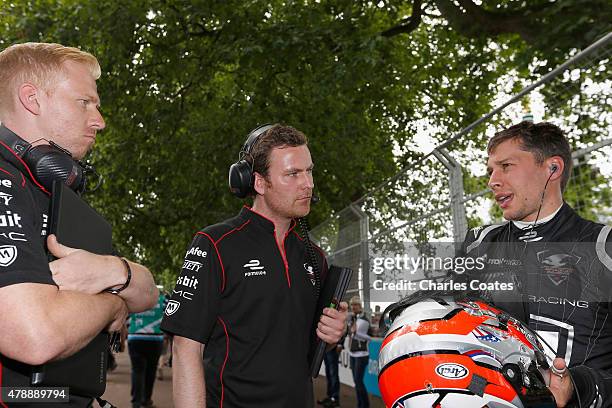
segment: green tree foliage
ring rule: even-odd
[[[490,110],[497,77],[515,68],[524,73],[535,52],[552,64],[575,48],[580,48],[605,31],[602,15],[611,11],[606,0],[584,1],[483,1],[478,5],[468,0],[446,1],[298,1],[110,0],[3,0],[0,10],[0,47],[22,41],[52,41],[80,47],[98,56],[104,73],[98,84],[107,125],[90,157],[106,180],[100,190],[88,198],[113,223],[118,249],[143,261],[167,284],[178,270],[185,246],[199,228],[234,214],[241,204],[227,192],[227,172],[249,130],[264,122],[284,122],[303,130],[309,137],[315,164],[315,179],[322,201],[314,210],[310,221],[314,225],[351,202],[405,165],[418,163],[420,156],[406,147],[412,145],[418,119],[429,119],[447,132],[455,131]]]

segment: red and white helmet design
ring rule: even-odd
[[[538,368],[548,368],[542,348],[534,333],[520,322],[497,309],[479,301],[453,301],[440,298],[425,300],[407,307],[395,318],[382,344],[379,356],[379,387],[386,406],[394,408],[469,408],[474,407],[503,408],[556,407],[554,399],[546,387]]]

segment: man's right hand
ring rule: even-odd
[[[557,407],[561,408],[566,406],[574,394],[574,389],[570,372],[567,368],[565,361],[561,358],[555,358],[553,362],[554,371],[551,367],[548,373],[550,377],[549,384],[549,388],[555,399]]]

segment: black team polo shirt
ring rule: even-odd
[[[312,337],[316,298],[313,269],[307,254],[305,241],[297,234],[293,221],[282,244],[276,244],[274,223],[244,206],[238,216],[204,229],[196,234],[186,254],[182,269],[172,296],[167,306],[161,328],[166,332],[191,339],[205,344],[204,361],[208,407],[311,407],[313,403],[312,383],[309,375],[308,348]],[[322,252],[315,247],[322,280],[326,277],[327,265]],[[281,252],[285,252],[287,263],[284,262]]]
[[[8,287],[22,283],[44,284],[57,286],[53,280],[49,267],[46,248],[47,230],[49,222],[48,215],[51,194],[29,176],[27,166],[23,163],[23,172],[4,157],[16,157],[16,153],[11,150],[5,142],[0,142],[0,287]],[[0,354],[0,387],[29,387],[32,366],[10,359]],[[92,399],[70,394],[70,403],[18,403],[19,408],[40,407],[53,408],[58,407],[67,408],[88,406]],[[17,136],[5,126],[0,126],[0,140]],[[0,408],[13,406],[13,403],[5,403],[0,397]],[[17,333],[0,333],[4,336],[15,336]],[[30,301],[25,297],[24,303]]]

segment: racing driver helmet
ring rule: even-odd
[[[390,306],[384,313],[391,325],[384,339],[379,356],[379,386],[386,407],[399,408],[555,408],[554,398],[546,386],[541,370],[549,367],[541,344],[533,332],[518,320],[480,300],[453,300],[449,297],[425,299],[413,304],[401,302]]]

